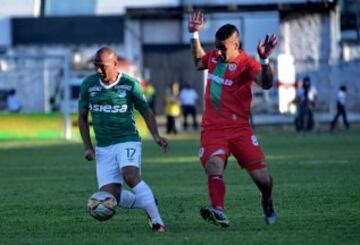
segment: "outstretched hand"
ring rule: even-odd
[[[188,24],[188,31],[191,33],[201,31],[204,25],[204,15],[201,11],[198,11],[191,13],[189,17]]]
[[[158,136],[154,138],[154,140],[162,149],[163,147],[164,152],[167,152],[169,144],[167,139],[163,137],[159,136]]]
[[[259,41],[257,48],[258,53],[260,57],[260,58],[265,59],[270,57],[274,48],[275,48],[278,42],[278,39],[276,35],[274,34],[273,34],[270,36],[267,34],[264,41],[262,40]]]

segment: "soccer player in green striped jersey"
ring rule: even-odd
[[[96,69],[96,74],[91,75],[84,80],[80,88],[79,111],[78,123],[85,150],[85,158],[90,161],[96,159],[96,172],[99,190],[108,192],[114,195],[118,201],[120,207],[127,208],[140,208],[145,209],[148,215],[150,224],[152,229],[159,232],[165,232],[166,228],[158,210],[152,191],[141,177],[141,140],[134,119],[134,109],[138,110],[144,119],[148,128],[152,135],[154,140],[165,152],[168,148],[168,140],[159,135],[155,118],[148,104],[138,81],[126,74],[118,71],[117,55],[111,48],[105,47],[98,50],[95,56],[94,64]],[[96,139],[96,147],[93,146],[90,136],[88,115],[90,111]],[[124,181],[132,190],[130,192],[122,188]]]

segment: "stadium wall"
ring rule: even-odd
[[[89,66],[89,62],[97,50],[101,47],[110,44],[102,43],[104,44],[84,45],[19,45],[9,49],[6,56],[0,56],[0,60],[6,61],[7,69],[0,72],[0,90],[7,90],[14,88],[22,99],[23,103],[23,112],[51,112],[50,97],[55,96],[58,104],[62,99],[62,86],[65,78],[63,69],[65,60],[65,56],[69,55],[69,60],[72,70],[66,79],[78,78],[82,79],[94,70]],[[124,46],[120,44],[111,44],[112,47],[121,55],[125,54]],[[74,60],[74,54],[80,55],[81,59],[79,62]]]
[[[317,110],[321,112],[329,112],[333,113],[335,109],[336,93],[338,88],[341,84],[345,84],[349,87],[348,102],[349,111],[360,112],[360,108],[357,95],[360,91],[360,85],[357,81],[360,76],[360,45],[347,46],[350,59],[346,61],[342,59],[341,55],[342,51],[339,42],[340,38],[338,35],[336,27],[337,16],[332,13],[304,13],[294,12],[281,15],[281,22],[280,29],[281,40],[279,49],[280,53],[287,53],[293,56],[295,61],[296,77],[300,79],[307,75],[311,78],[312,82],[316,87],[318,91],[318,106]]]
[[[337,11],[324,9],[320,11],[301,11],[294,8],[290,10],[278,10],[280,18],[278,19],[280,28],[279,32],[281,39],[278,53],[289,53],[295,58],[296,74],[299,79],[308,74],[318,89],[318,107],[320,111],[329,112],[334,109],[335,97],[338,86],[343,83],[349,86],[349,109],[360,113],[360,108],[357,95],[360,90],[360,85],[357,81],[360,76],[359,64],[360,60],[360,46],[356,44],[340,44],[340,38],[338,34]],[[170,12],[166,11],[164,18],[153,19],[145,15],[125,17],[122,31],[124,39],[123,43],[109,43],[83,44],[79,43],[68,45],[50,45],[46,44],[38,45],[16,45],[6,53],[17,55],[36,54],[51,54],[70,53],[70,55],[79,54],[84,61],[88,61],[98,48],[104,45],[112,45],[117,52],[132,61],[142,70],[146,69],[149,62],[158,62],[145,56],[145,46],[153,45],[157,47],[164,45],[176,46],[187,45],[184,40],[188,40],[186,28],[186,19],[183,12],[175,16],[166,15]],[[13,87],[18,87],[21,96],[33,101],[24,107],[25,112],[40,112],[45,110],[44,105],[46,98],[41,98],[44,88],[39,87],[44,77],[43,64],[38,64],[38,68],[34,68],[27,71],[21,68],[25,61],[18,60],[13,69],[1,74],[0,87],[7,89]],[[237,18],[242,28],[246,26],[246,16],[256,19],[256,11],[244,16],[244,12],[233,12],[226,18],[222,15],[213,19],[213,23],[229,18],[232,21]],[[51,84],[56,84],[56,64],[54,64],[54,71],[48,74]],[[72,76],[82,76],[81,71],[74,66]],[[245,41],[249,33],[245,27]],[[184,59],[188,60],[188,54],[184,51]],[[273,8],[269,13],[275,16]],[[206,41],[204,32],[201,39]],[[54,89],[55,85],[51,85],[50,90]],[[21,90],[26,90],[23,95]],[[160,17],[157,11],[156,17]],[[248,41],[244,45],[247,48]]]

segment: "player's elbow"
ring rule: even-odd
[[[195,66],[197,71],[201,71],[207,69],[203,66],[202,62],[198,62],[200,63],[196,63]]]
[[[196,69],[196,70],[200,71],[198,70],[203,70],[203,66],[202,61],[200,58],[194,58],[193,62],[194,60],[194,65]]]

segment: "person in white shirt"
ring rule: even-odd
[[[330,125],[330,131],[334,131],[339,117],[342,116],[344,125],[345,125],[346,129],[349,129],[350,127],[349,122],[348,124],[346,109],[347,87],[345,85],[341,85],[337,93],[337,112],[332,121]]]
[[[198,126],[197,120],[196,117],[196,102],[198,98],[198,95],[195,90],[189,84],[185,84],[184,88],[181,90],[180,95],[180,101],[182,109],[183,119],[183,126],[184,130],[188,130],[188,115],[192,116],[194,130],[197,130]]]
[[[22,109],[22,101],[20,97],[16,94],[16,90],[15,89],[11,89],[7,98],[7,108],[9,112],[17,113],[21,111]]]

